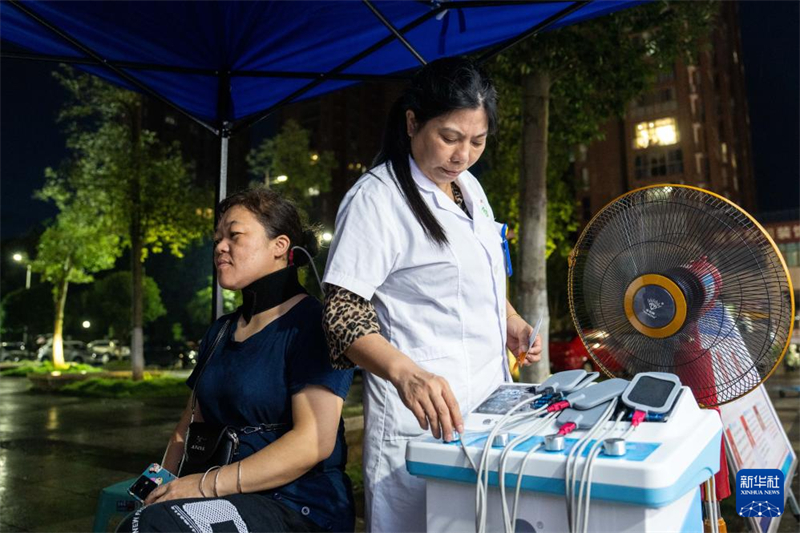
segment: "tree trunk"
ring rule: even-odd
[[[54,300],[55,312],[52,349],[52,361],[55,368],[64,368],[68,365],[65,364],[63,345],[63,328],[65,304],[68,290],[69,280],[70,261],[67,259],[63,278],[59,281],[55,288],[54,295]]]
[[[132,304],[131,361],[132,365],[132,377],[134,381],[142,380],[144,371],[143,336],[143,282],[141,208],[141,176],[140,155],[141,119],[141,105],[134,107],[131,119],[132,152],[131,207],[130,238],[131,246]]]
[[[516,308],[521,315],[533,325],[540,315],[542,320],[540,331],[543,344],[542,358],[539,363],[522,369],[521,381],[540,383],[550,374],[548,346],[549,314],[547,298],[546,270],[547,208],[547,179],[548,127],[550,76],[548,72],[539,72],[523,76],[522,89],[523,129],[522,136],[522,167],[520,199],[520,274],[518,289],[518,304]]]

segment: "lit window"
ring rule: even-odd
[[[678,135],[675,118],[670,117],[636,124],[635,129],[635,147],[640,149],[655,146],[662,146],[676,144],[678,140]]]

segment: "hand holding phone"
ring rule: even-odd
[[[152,491],[159,486],[170,482],[177,478],[173,474],[163,468],[157,463],[153,463],[145,469],[141,475],[128,489],[128,493],[139,501],[143,502]]]

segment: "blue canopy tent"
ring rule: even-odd
[[[202,125],[220,138],[221,159],[217,198],[226,197],[228,137],[261,120],[280,107],[367,80],[391,77],[401,78],[411,69],[439,57],[480,52],[482,62],[535,33],[597,17],[640,3],[626,0],[564,1],[501,0],[427,1],[414,0],[237,1],[139,1],[51,2],[7,0],[0,3],[0,57],[69,63],[119,85],[150,95]],[[220,312],[222,303],[219,292],[215,291],[215,308]]]

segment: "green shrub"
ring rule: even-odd
[[[60,389],[61,393],[77,396],[113,398],[170,397],[187,396],[190,392],[183,378],[165,377],[150,377],[149,380],[146,375],[143,381],[133,381],[129,379],[97,378],[91,378],[66,385]]]
[[[69,363],[67,368],[61,369],[57,369],[49,360],[42,363],[34,362],[29,362],[19,366],[1,371],[0,375],[7,377],[24,377],[30,374],[48,374],[57,370],[64,374],[76,374],[101,372],[102,370],[87,364]]]

